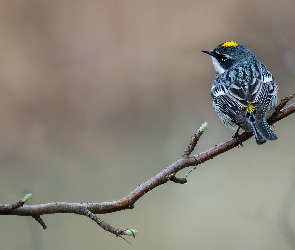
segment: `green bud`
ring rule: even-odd
[[[208,126],[208,123],[206,122],[202,124],[199,130],[201,132],[205,132]]]
[[[123,235],[131,236],[135,237],[137,235],[137,231],[133,229],[126,229],[125,231],[124,229]]]
[[[32,195],[33,194],[28,194],[24,196],[24,197],[20,200],[24,203],[31,199]]]

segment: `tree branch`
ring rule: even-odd
[[[140,185],[127,196],[116,201],[96,203],[77,203],[57,202],[35,205],[23,205],[27,200],[19,202],[15,204],[0,204],[0,215],[32,216],[45,230],[46,226],[40,216],[45,214],[66,213],[71,213],[85,216],[96,222],[103,229],[125,240],[122,235],[134,236],[138,233],[132,229],[117,229],[106,223],[94,214],[105,214],[127,209],[132,209],[137,200],[141,198],[143,195],[157,187],[169,181],[182,184],[187,182],[186,178],[179,178],[175,176],[178,171],[190,166],[196,166],[209,160],[214,158],[214,157],[240,145],[240,143],[247,140],[254,135],[250,132],[244,132],[239,135],[239,139],[233,138],[201,153],[190,156],[200,138],[206,129],[208,124],[204,123],[197,133],[195,133],[184,153],[183,157],[178,160],[147,181]],[[295,112],[295,102],[285,108],[284,107],[289,100],[295,97],[295,93],[291,96],[283,98],[277,108],[273,115],[268,122],[273,124]]]

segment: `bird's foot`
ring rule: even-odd
[[[243,147],[243,145],[239,134],[240,126],[232,137],[233,138],[237,139],[239,144],[238,143],[238,148],[239,146]]]

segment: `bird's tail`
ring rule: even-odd
[[[265,118],[260,122],[251,122],[250,122],[257,144],[260,145],[264,143],[268,140],[277,140],[278,137],[276,135],[272,130],[267,122]],[[251,119],[249,120],[251,121]]]

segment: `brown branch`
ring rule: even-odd
[[[136,201],[141,198],[144,194],[165,183],[171,181],[182,184],[186,182],[186,178],[179,178],[175,176],[178,171],[190,166],[196,166],[209,160],[220,154],[240,145],[240,143],[246,141],[254,135],[248,132],[244,132],[239,135],[239,139],[233,138],[201,153],[189,156],[194,149],[203,132],[201,128],[192,138],[191,141],[186,150],[183,157],[175,162],[153,177],[139,186],[128,195],[127,196],[116,201],[96,203],[77,203],[57,202],[35,205],[23,205],[23,204],[15,206],[10,204],[0,204],[0,215],[8,215],[31,216],[37,220],[43,227],[47,227],[40,216],[45,214],[68,213],[83,215],[94,221],[105,230],[114,234],[124,239],[122,235],[136,236],[136,231],[132,229],[118,229],[114,228],[97,217],[95,214],[105,214],[127,209],[132,209]],[[278,106],[273,116],[269,119],[269,123],[273,124],[295,112],[295,103],[292,104],[285,108],[283,108],[289,100],[295,96],[295,93],[292,96],[284,98]]]
[[[1,205],[0,203],[0,214],[6,214],[10,211],[14,210],[24,205],[26,201],[27,202],[30,199],[32,195],[30,194],[28,194],[19,201],[15,203],[6,205],[5,204]]]
[[[206,121],[200,128],[197,133],[194,134],[191,138],[191,140],[185,151],[183,155],[183,157],[188,157],[193,151],[199,140],[202,135],[206,130],[208,126],[208,124]]]

